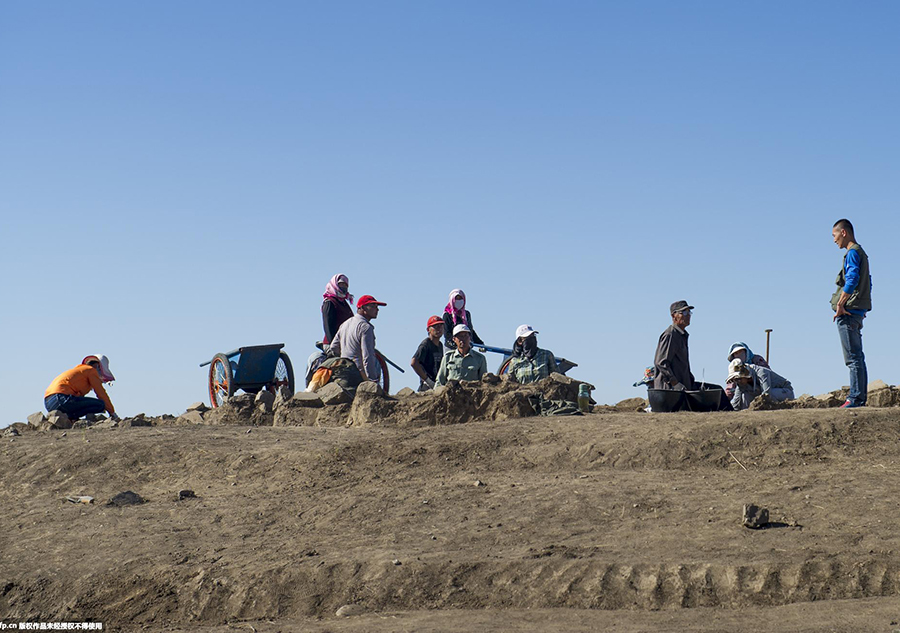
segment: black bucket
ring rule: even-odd
[[[705,389],[697,391],[685,391],[686,400],[685,407],[688,411],[705,412],[718,411],[723,393],[722,389]]]
[[[680,411],[685,409],[686,397],[684,391],[667,390],[650,388],[648,391],[648,400],[652,412],[673,412]]]

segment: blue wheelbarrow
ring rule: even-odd
[[[479,351],[484,352],[490,352],[502,354],[503,358],[497,372],[497,375],[503,375],[508,373],[510,363],[512,359],[513,349],[495,347],[477,344],[472,346]],[[577,364],[564,358],[553,356],[556,362],[560,373],[565,374],[571,369],[578,366]]]
[[[282,349],[285,344],[272,344],[270,345],[247,346],[225,353],[218,353],[209,361],[202,363],[200,367],[210,365],[208,383],[211,407],[215,408],[221,405],[240,389],[248,393],[254,394],[265,388],[273,392],[282,386],[287,387],[292,396],[295,390],[294,372],[288,355]]]

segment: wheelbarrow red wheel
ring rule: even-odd
[[[502,376],[508,373],[510,365],[512,358],[508,358],[502,363],[498,372],[498,375]]]
[[[386,394],[389,394],[390,382],[388,365],[384,358],[380,353],[376,351],[376,357],[381,369],[379,383]]]
[[[281,351],[278,359],[276,363],[274,379],[270,389],[273,391],[277,391],[279,387],[286,386],[290,391],[292,396],[295,392],[295,382],[294,373],[291,362],[288,356],[285,352]]]
[[[216,408],[220,406],[230,397],[235,393],[232,368],[229,359],[223,354],[216,354],[210,364],[209,377],[209,386],[210,402],[212,407]]]

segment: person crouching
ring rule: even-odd
[[[112,403],[104,388],[102,383],[113,382],[115,378],[109,369],[109,361],[105,355],[91,355],[84,358],[81,364],[57,376],[45,392],[44,403],[48,412],[55,410],[63,412],[73,421],[85,415],[108,412],[111,418],[119,420]],[[92,390],[99,398],[86,397]]]
[[[773,401],[780,402],[794,399],[794,394],[791,382],[779,375],[769,368],[758,365],[745,363],[739,358],[734,358],[730,364],[727,382],[733,385],[734,392],[731,401],[732,407],[737,411],[749,408],[751,402],[760,395],[767,394]]]

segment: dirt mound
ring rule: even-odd
[[[638,413],[498,420],[465,424],[371,424],[338,428],[169,425],[22,434],[0,443],[0,488],[7,511],[0,516],[0,565],[0,620],[101,621],[110,629],[223,624],[243,620],[330,617],[344,604],[359,605],[367,611],[458,609],[607,609],[616,611],[772,606],[811,601],[900,595],[900,539],[893,522],[900,477],[900,427],[895,409],[653,414]],[[492,412],[480,399],[489,390],[497,403],[516,391],[458,384],[460,411]],[[770,527],[752,532],[741,526],[742,506],[752,502],[770,510]],[[146,502],[122,507],[66,502],[79,494],[109,500],[127,490]],[[400,402],[367,395],[374,402]]]

